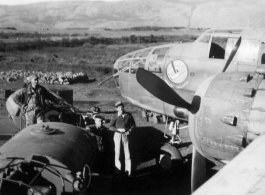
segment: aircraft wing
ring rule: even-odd
[[[264,135],[254,140],[246,149],[245,149],[239,154],[223,168],[193,193],[193,195],[255,195],[264,195],[265,191],[265,135]]]

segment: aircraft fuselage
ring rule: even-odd
[[[263,92],[263,77],[256,73],[257,69],[262,68],[265,64],[265,49],[264,45],[265,39],[265,29],[232,30],[234,29],[213,29],[203,33],[194,43],[171,44],[154,47],[136,51],[124,56],[117,60],[114,67],[120,70],[127,66],[126,71],[119,71],[119,85],[122,95],[133,104],[146,110],[172,117],[178,118],[175,106],[160,100],[150,93],[137,82],[135,73],[138,68],[143,68],[159,77],[169,85],[183,99],[191,104],[195,93],[198,90],[201,103],[201,107],[198,113],[189,115],[189,129],[192,142],[196,145],[196,149],[204,156],[216,163],[223,161],[230,161],[239,153],[257,136],[262,134],[262,130],[264,118],[262,109],[265,108],[261,100]],[[241,44],[231,62],[226,70],[227,73],[221,74],[239,37],[241,37]]]
[[[119,85],[122,95],[133,104],[147,110],[172,117],[177,117],[174,113],[174,106],[160,101],[144,89],[137,83],[135,74],[138,67],[143,68],[153,73],[162,79],[184,99],[190,103],[194,94],[200,84],[210,76],[221,73],[234,46],[239,37],[242,37],[242,43],[236,55],[228,67],[227,72],[236,71],[244,71],[255,72],[256,68],[264,63],[263,57],[264,51],[264,35],[265,31],[261,29],[247,30],[235,30],[227,29],[225,30],[215,29],[204,32],[194,43],[177,43],[158,46],[139,50],[128,54],[118,59],[114,66],[119,71]],[[121,70],[128,66],[125,72]]]

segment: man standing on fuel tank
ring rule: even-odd
[[[29,81],[30,83],[21,91],[16,91],[13,99],[15,103],[19,105],[23,111],[25,115],[26,122],[26,126],[28,126],[34,124],[43,122],[45,112],[47,111],[46,104],[45,100],[49,100],[53,102],[61,104],[62,102],[58,99],[52,94],[44,87],[38,84],[38,76],[33,74],[33,75],[29,76]]]

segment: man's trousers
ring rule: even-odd
[[[117,171],[121,172],[121,167],[120,154],[121,144],[123,144],[125,160],[125,171],[127,171],[129,176],[130,174],[131,176],[131,161],[129,147],[129,142],[128,135],[115,132],[114,136],[115,150],[115,166]]]

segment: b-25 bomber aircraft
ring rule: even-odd
[[[263,166],[265,160],[261,148],[264,148],[264,112],[265,108],[264,93],[265,53],[264,47],[265,41],[265,29],[210,29],[201,35],[194,43],[170,44],[139,50],[128,54],[118,59],[113,68],[118,69],[119,85],[122,95],[132,103],[146,110],[168,116],[178,120],[188,120],[190,137],[194,147],[193,151],[192,172],[192,192],[199,188],[195,194],[221,194],[230,190],[233,194],[249,194],[253,192],[257,194],[262,194],[262,186],[265,173]],[[206,170],[205,157],[220,167],[227,164],[216,176],[201,188],[201,184],[205,182],[205,174]],[[244,178],[243,172],[247,173],[248,178]],[[230,171],[233,177],[229,178]],[[217,190],[212,186],[217,185]]]
[[[115,63],[114,68],[117,72],[114,76],[118,76],[118,85],[123,97],[133,104],[142,108],[147,112],[151,112],[183,120],[187,120],[186,112],[180,109],[176,110],[172,105],[162,101],[152,95],[141,86],[136,80],[136,70],[140,67],[156,75],[162,79],[185,100],[190,104],[195,92],[199,86],[204,80],[213,75],[222,72],[237,41],[241,37],[241,44],[237,52],[226,71],[243,71],[241,72],[249,71],[254,73],[258,66],[265,64],[265,46],[264,42],[265,38],[265,29],[210,29],[205,32],[192,43],[175,43],[152,47],[139,50],[129,53],[119,58]],[[151,81],[146,80],[151,83]]]
[[[221,72],[211,76],[201,83],[192,98],[191,102],[187,101],[164,80],[142,68],[137,69],[136,78],[140,85],[155,97],[168,104],[172,105],[174,110],[178,110],[178,108],[185,108],[189,113],[189,133],[193,146],[192,177],[192,181],[191,186],[196,195],[216,194],[263,194],[265,173],[264,164],[265,160],[264,155],[264,112],[265,108],[264,93],[264,76],[265,72],[264,59],[264,55],[262,49],[264,42],[263,38],[258,42],[258,46],[256,58],[257,63],[254,71],[250,68],[243,71],[237,71],[239,70],[224,72],[229,69],[229,65],[238,50],[239,52],[243,41],[243,35],[237,41]],[[205,158],[220,166],[228,164],[208,182],[200,188],[201,184],[205,181],[206,166],[205,162]],[[242,66],[239,62],[237,66]]]

